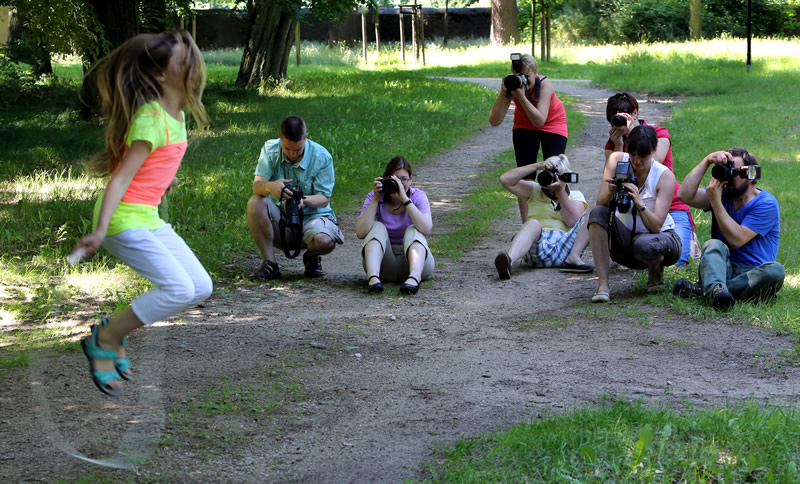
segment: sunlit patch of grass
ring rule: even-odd
[[[796,482],[800,476],[796,461],[800,445],[794,435],[800,428],[800,416],[795,408],[749,402],[741,404],[732,403],[719,408],[679,411],[666,407],[649,408],[642,404],[619,401],[590,408],[574,409],[562,415],[552,415],[526,422],[506,430],[441,446],[436,451],[437,461],[426,466],[427,482],[752,482]]]

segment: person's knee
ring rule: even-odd
[[[782,287],[785,279],[785,269],[780,263],[774,262],[770,262],[762,265],[760,268],[763,274],[763,280],[767,286],[774,287],[776,291]]]
[[[725,243],[718,239],[710,239],[704,243],[702,251],[704,255],[708,251],[715,252],[729,253],[729,249]]]
[[[162,290],[167,301],[175,310],[181,310],[193,304],[199,297],[201,292],[207,291],[210,296],[211,284],[209,277],[207,288],[202,289],[192,280],[187,277],[180,281],[175,281],[174,283],[165,285],[160,288]],[[200,285],[206,285],[201,283]]]
[[[314,236],[311,243],[308,248],[310,250],[315,253],[319,255],[323,255],[327,254],[331,252],[335,249],[336,245],[335,241],[329,236],[327,234],[319,233]]]
[[[195,304],[199,304],[206,300],[212,294],[213,290],[213,282],[210,276],[206,272],[196,283],[195,297],[193,303]]]
[[[594,230],[601,229],[606,231],[608,230],[609,216],[609,207],[602,205],[598,205],[591,209],[590,213],[588,215],[588,219],[587,223],[589,230]]]

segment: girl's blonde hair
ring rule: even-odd
[[[208,117],[201,100],[206,80],[206,70],[202,55],[188,32],[182,31],[170,31],[159,34],[141,34],[128,40],[108,55],[97,62],[86,75],[93,76],[96,81],[102,105],[101,115],[107,124],[105,135],[105,151],[92,156],[86,169],[101,176],[111,175],[120,164],[126,148],[126,137],[135,115],[143,105],[159,98],[164,93],[158,77],[167,72],[174,46],[182,42],[185,46],[183,59],[179,60],[184,67],[183,96],[185,104],[199,126],[204,128],[208,123]]]

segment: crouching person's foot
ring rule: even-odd
[[[665,287],[663,277],[664,273],[664,269],[661,263],[664,257],[660,257],[659,260],[648,265],[648,271],[647,292],[652,293],[658,292]]]
[[[273,261],[264,261],[258,270],[255,271],[251,276],[252,279],[259,280],[273,280],[281,278],[281,274],[277,263]]]
[[[311,278],[315,278],[322,277],[324,273],[321,266],[321,256],[317,255],[310,255],[308,251],[306,251],[303,256],[303,261],[305,269],[303,274],[307,277]]]
[[[610,288],[607,286],[598,286],[598,287],[594,295],[592,296],[591,301],[594,303],[610,303]]]

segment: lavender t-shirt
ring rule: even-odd
[[[404,234],[407,228],[414,224],[407,210],[402,212],[402,214],[393,214],[391,211],[381,200],[377,211],[375,220],[383,223],[386,227],[392,244],[402,244]],[[424,191],[412,187],[410,189],[409,198],[415,206],[419,209],[421,213],[431,213],[429,201]],[[372,191],[367,194],[361,214],[365,212],[371,203],[374,197],[374,192]]]

